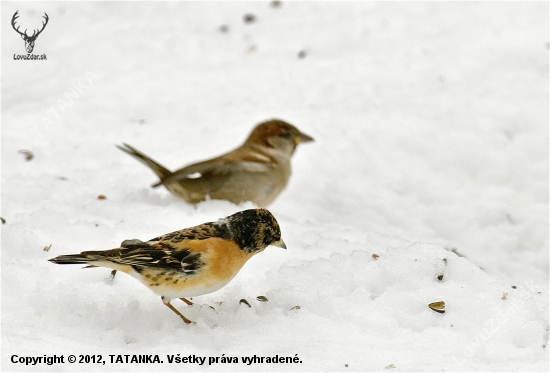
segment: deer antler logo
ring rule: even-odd
[[[33,49],[34,49],[35,41],[39,34],[43,31],[47,24],[49,19],[48,14],[44,13],[45,22],[42,22],[43,25],[41,30],[33,30],[33,34],[31,36],[27,35],[27,29],[24,33],[19,31],[19,26],[16,27],[15,23],[17,18],[19,18],[18,9],[14,14],[11,22],[12,26],[16,32],[20,34],[22,38],[25,42],[25,46],[27,53],[32,53]]]

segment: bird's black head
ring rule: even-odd
[[[249,209],[234,214],[224,219],[232,237],[242,250],[254,253],[260,252],[270,245],[287,249],[281,237],[279,225],[274,216],[267,209]]]

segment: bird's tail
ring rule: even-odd
[[[127,144],[123,144],[123,146],[116,145],[119,149],[134,157],[147,166],[161,179],[162,179],[172,174],[172,172],[157,162],[152,159],[148,156]]]
[[[51,259],[49,259],[50,262],[58,264],[87,264],[84,268],[103,267],[125,271],[125,266],[112,259],[117,257],[122,249],[117,249],[102,251],[87,251],[77,254],[61,255]]]
[[[48,261],[58,264],[88,264],[91,262],[96,262],[102,258],[93,251],[88,252],[83,252],[79,254],[61,255],[51,259]]]

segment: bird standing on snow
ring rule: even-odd
[[[190,305],[194,304],[185,298],[207,294],[220,289],[230,281],[250,258],[270,245],[277,246],[286,249],[277,221],[267,209],[251,209],[236,213],[226,218],[166,234],[145,242],[136,239],[123,241],[122,247],[104,251],[86,251],[79,254],[63,255],[48,260],[58,264],[86,264],[90,267],[107,267],[127,273],[161,296],[162,302],[187,323],[192,323],[169,302],[174,298],[179,298]]]
[[[294,126],[281,120],[274,119],[260,124],[256,126],[243,145],[230,152],[218,157],[187,166],[176,171],[172,172],[136,149],[124,143],[124,147],[116,145],[122,150],[138,159],[154,171],[161,181],[152,187],[164,185],[171,193],[191,203],[197,203],[207,198],[228,200],[236,204],[247,201],[251,201],[262,207],[269,205],[287,185],[291,172],[290,159],[299,143],[313,141],[313,138],[301,132]]]

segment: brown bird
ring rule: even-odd
[[[247,201],[251,201],[262,207],[269,205],[287,185],[291,172],[290,159],[299,143],[313,141],[313,138],[301,132],[294,126],[281,120],[274,119],[262,123],[256,126],[247,139],[241,146],[221,156],[187,166],[172,172],[146,155],[127,144],[117,147],[136,158],[153,170],[160,180],[154,187],[162,185],[172,193],[190,203],[197,203],[208,198],[228,200],[236,204]]]
[[[58,264],[86,264],[90,267],[105,267],[124,272],[135,278],[160,296],[164,304],[184,320],[185,324],[191,322],[169,302],[174,298],[179,298],[190,305],[194,304],[185,298],[207,294],[220,289],[230,282],[248,260],[253,256],[271,245],[287,249],[282,239],[279,226],[274,216],[267,209],[251,209],[242,211],[222,219],[166,234],[145,242],[135,239],[123,241],[120,248],[103,251],[85,251],[79,254],[63,255],[48,260]]]

